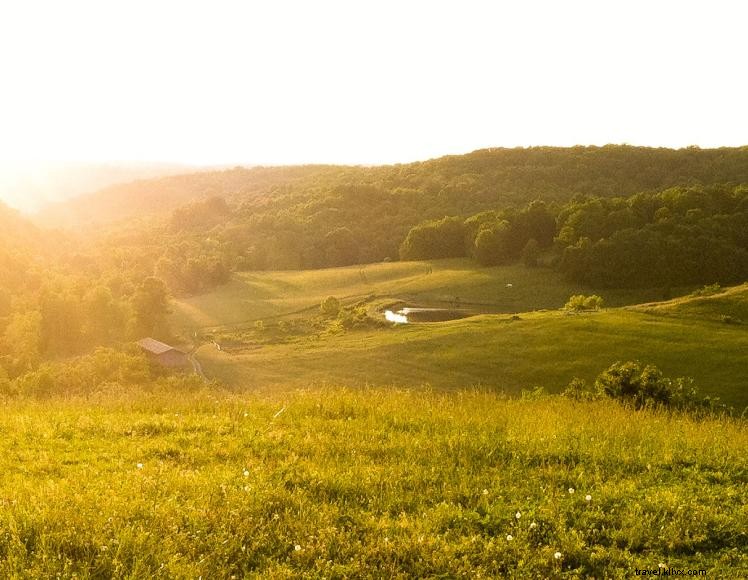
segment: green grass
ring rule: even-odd
[[[748,283],[735,287],[722,289],[719,293],[709,296],[702,297],[698,296],[687,296],[660,303],[641,305],[638,309],[657,315],[677,317],[681,318],[723,322],[723,317],[730,317],[731,322],[737,324],[748,324]]]
[[[178,302],[173,323],[186,336],[197,328],[223,331],[229,342],[244,342],[247,348],[221,353],[208,343],[196,351],[207,375],[241,388],[296,388],[310,384],[431,386],[455,389],[476,384],[513,393],[539,385],[553,392],[561,390],[575,376],[591,380],[613,362],[636,359],[659,366],[667,375],[694,377],[701,391],[741,410],[748,405],[748,335],[743,324],[723,324],[722,315],[748,321],[748,290],[743,286],[704,298],[687,297],[594,313],[569,315],[558,311],[571,294],[592,292],[566,283],[555,271],[511,266],[482,269],[466,259],[431,262],[407,262],[300,272],[268,272],[237,275],[232,283],[209,294]],[[320,301],[332,294],[349,304],[364,298],[371,307],[398,300],[418,305],[447,305],[458,295],[463,305],[485,314],[451,322],[351,331],[335,334],[313,329],[231,335],[233,331],[252,327],[253,321],[307,321],[317,314]],[[621,291],[601,292],[608,305],[632,305],[661,297],[659,290]],[[521,312],[521,320],[513,321],[496,313]]]
[[[5,401],[0,419],[0,577],[71,578],[417,577],[628,578],[639,568],[708,569],[709,577],[745,577],[748,573],[748,510],[745,503],[748,433],[744,422],[629,411],[609,402],[577,403],[563,399],[507,400],[494,393],[332,389],[260,394],[231,394],[219,391],[103,394],[89,400]]]
[[[649,314],[638,310],[613,309],[600,312],[568,315],[559,311],[521,315],[519,320],[511,321],[508,316],[486,315],[451,322],[408,325],[378,330],[365,330],[298,338],[283,344],[265,344],[244,352],[220,352],[208,344],[197,351],[206,373],[229,384],[246,388],[273,386],[283,388],[325,383],[359,386],[367,385],[431,386],[453,389],[476,385],[517,393],[532,386],[542,386],[551,391],[560,391],[575,376],[590,380],[615,361],[637,360],[658,365],[668,376],[693,376],[701,392],[718,397],[741,410],[748,404],[748,333],[743,326]]]
[[[469,260],[457,259],[429,262],[400,262],[307,271],[261,272],[236,274],[230,283],[206,294],[176,301],[173,322],[175,328],[187,334],[197,329],[239,325],[257,320],[299,314],[316,309],[325,297],[332,295],[348,303],[370,297],[399,299],[422,305],[449,305],[457,296],[463,305],[485,312],[508,313],[560,308],[572,294],[587,293],[592,291],[568,282],[553,270],[545,268],[528,269],[520,265],[484,268]],[[615,306],[638,303],[661,298],[661,290],[611,290],[600,292],[608,305]]]

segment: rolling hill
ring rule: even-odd
[[[748,147],[709,149],[673,149],[609,145],[602,147],[571,147],[492,148],[415,163],[384,166],[305,166],[236,168],[144,180],[114,186],[52,206],[40,214],[40,220],[47,225],[77,226],[84,224],[113,222],[135,217],[163,216],[185,204],[219,196],[256,214],[288,209],[310,218],[320,211],[333,206],[340,213],[341,225],[356,227],[355,207],[375,205],[385,214],[399,214],[409,227],[421,220],[459,214],[463,215],[538,199],[564,201],[577,194],[619,196],[683,185],[748,182]]]
[[[314,384],[402,386],[453,389],[478,386],[514,393],[539,385],[557,393],[575,376],[590,380],[615,361],[634,360],[655,364],[670,376],[693,376],[702,392],[742,409],[748,404],[748,333],[744,324],[725,324],[720,315],[745,311],[748,287],[744,286],[705,298],[682,298],[666,302],[573,314],[558,310],[570,295],[584,289],[562,283],[551,270],[510,267],[475,269],[464,261],[450,260],[441,262],[383,264],[364,268],[346,268],[304,272],[260,273],[237,277],[233,283],[211,294],[178,302],[173,321],[188,337],[198,330],[204,337],[229,340],[238,333],[239,345],[219,351],[209,342],[196,350],[207,374],[237,387],[255,389],[298,388]],[[458,294],[464,307],[480,314],[447,322],[375,327],[336,332],[294,331],[291,322],[316,316],[321,299],[334,294],[345,301],[366,304],[372,316],[381,317],[380,309],[390,302],[442,307]],[[622,306],[653,300],[652,292],[617,292],[606,295],[609,305]],[[269,338],[253,328],[260,319],[268,327],[287,320],[290,328]]]

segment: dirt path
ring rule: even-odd
[[[193,371],[204,380],[207,381],[208,379],[204,373],[201,364],[195,355],[195,349],[188,355],[188,359],[193,367]]]

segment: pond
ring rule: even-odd
[[[467,311],[455,309],[439,308],[406,307],[396,311],[388,310],[384,312],[385,319],[396,324],[403,324],[419,322],[439,322],[464,318],[471,315]]]

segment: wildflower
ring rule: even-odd
[[[488,495],[488,493],[489,493],[487,489],[483,489],[482,494],[484,495]]]
[[[657,566],[661,569],[663,569],[667,567],[666,564],[662,563],[661,563]]]
[[[513,540],[513,536],[510,534],[509,533],[506,537],[507,541],[511,541]]]
[[[570,494],[574,494],[575,490],[573,487],[571,487],[568,489],[568,493]]]
[[[585,500],[588,502],[590,502],[592,500],[592,496],[589,494],[588,494],[585,496]]]
[[[141,463],[137,463],[136,467],[138,468],[136,469],[143,469],[143,464]]]
[[[532,530],[536,528],[537,526],[538,525],[534,522],[532,522],[529,527]]]
[[[561,552],[558,552],[558,551],[554,553],[554,557],[557,561],[558,560],[562,558],[562,556]]]
[[[243,476],[246,477],[250,476],[249,475],[249,472],[246,468],[243,472]]]
[[[296,544],[294,547],[294,550],[298,552],[298,551],[302,551],[300,550],[302,549],[300,545]]]
[[[521,513],[520,511],[517,511],[515,515],[515,518],[519,520],[520,519],[522,514]]]

